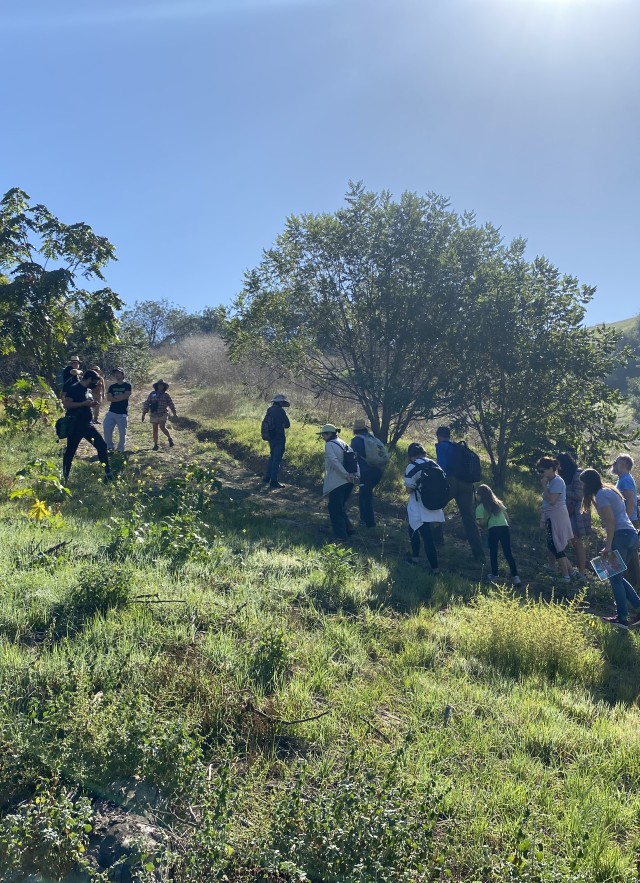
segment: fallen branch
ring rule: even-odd
[[[272,723],[278,723],[286,725],[293,725],[315,720],[316,720],[330,714],[330,709],[314,715],[294,720],[287,720],[272,716],[255,707],[251,701],[247,701],[243,709],[243,713],[254,713],[259,716],[259,717]]]
[[[187,601],[183,599],[162,599],[156,594],[142,594],[134,597],[129,603],[187,603]]]

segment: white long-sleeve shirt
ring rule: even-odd
[[[323,496],[327,496],[330,492],[341,485],[350,483],[351,474],[347,472],[343,464],[343,457],[345,442],[338,438],[325,442],[325,469],[323,489]]]

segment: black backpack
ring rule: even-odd
[[[406,476],[410,478],[416,477],[416,499],[421,500],[424,507],[430,510],[438,510],[444,508],[451,498],[451,490],[445,474],[435,461],[426,458],[423,462],[415,463],[413,468]]]
[[[275,427],[274,426],[274,421],[272,416],[268,412],[263,419],[261,425],[261,438],[266,441],[270,441],[271,437],[271,433]]]
[[[470,483],[478,482],[482,480],[481,463],[479,456],[469,448],[465,441],[454,443],[454,453],[453,468],[452,472],[455,478],[463,482]]]
[[[358,471],[358,461],[357,454],[346,442],[336,439],[331,440],[343,449],[343,465],[347,473],[352,474],[356,474]]]

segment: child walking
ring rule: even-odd
[[[517,566],[511,550],[510,531],[509,524],[506,517],[506,506],[494,493],[488,485],[480,484],[477,488],[477,497],[480,502],[476,509],[476,520],[481,528],[487,528],[491,571],[486,577],[490,580],[498,580],[498,547],[501,543],[504,556],[509,566],[513,585],[520,585],[521,581],[517,571]]]

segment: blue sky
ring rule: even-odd
[[[480,219],[500,226],[506,239],[522,234],[529,242],[529,255],[544,254],[562,270],[599,289],[586,317],[591,323],[626,318],[640,312],[636,266],[640,193],[640,3],[636,0],[268,0],[42,0],[2,3],[0,14],[3,136],[0,140],[0,191],[18,185],[66,221],[84,220],[116,245],[119,262],[108,269],[108,283],[128,301],[165,297],[192,310],[230,301],[242,286],[243,272],[257,263],[291,213],[332,211],[340,206],[349,179],[362,180],[371,189],[434,191],[447,195],[456,210],[474,209]]]

